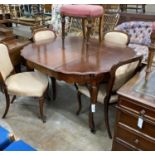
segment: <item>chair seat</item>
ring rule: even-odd
[[[9,136],[9,130],[8,132],[5,128],[1,127],[0,128],[0,150],[2,150],[12,143],[12,142]]]
[[[103,10],[102,6],[92,5],[64,5],[63,7],[62,5],[60,12],[61,10],[61,14],[68,16],[77,17],[89,17],[87,16],[95,17],[102,16],[103,14]]]
[[[22,96],[30,96],[41,97],[45,91],[48,85],[48,77],[41,73],[36,71],[37,72],[26,72],[13,75],[9,77],[6,81],[6,83],[9,94],[13,95]]]
[[[102,104],[104,103],[104,99],[106,95],[106,86],[108,85],[104,84],[101,84],[98,92],[97,101],[98,102]],[[90,98],[90,94],[88,88],[84,85],[78,85],[78,91],[86,96]],[[112,103],[116,102],[118,98],[117,95],[112,95],[110,99],[110,103]]]
[[[5,151],[36,151],[36,149],[35,149],[23,141],[21,140],[17,140],[19,141],[16,141],[12,143],[7,147],[3,150]]]

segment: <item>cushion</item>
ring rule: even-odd
[[[113,91],[116,91],[124,84],[133,76],[133,72],[134,73],[136,68],[138,67],[139,61],[134,61],[136,62],[132,62],[128,64],[123,65],[117,68],[116,72],[115,73],[115,79],[113,87]]]
[[[10,59],[8,50],[7,46],[1,43],[0,46],[0,71],[4,80],[5,80],[8,75],[10,74],[13,69],[13,66]]]
[[[55,35],[53,31],[47,30],[41,30],[43,31],[39,31],[34,34],[34,41],[37,42],[41,41],[48,40],[55,38]]]
[[[61,14],[68,16],[79,17],[85,17],[89,16],[94,17],[102,16],[103,14],[103,8],[102,6],[94,5],[63,5],[60,10]]]
[[[45,91],[48,85],[48,80],[47,76],[39,72],[23,72],[25,73],[20,73],[10,76],[6,81],[6,83],[9,94],[20,96],[30,96],[41,97]]]
[[[101,84],[99,88],[97,99],[97,103],[98,102],[102,104],[104,103],[104,99],[106,95],[106,86],[108,85],[104,84]],[[90,95],[88,87],[84,85],[78,85],[78,91],[80,92],[86,96],[90,98]],[[116,102],[118,98],[117,95],[112,95],[109,102],[112,103]]]
[[[123,45],[127,45],[128,41],[128,35],[124,33],[120,32],[118,32],[112,31],[114,32],[109,32],[105,34],[104,39],[106,41],[116,44]]]
[[[152,22],[136,21],[132,21],[128,22],[125,22],[119,25],[115,28],[115,30],[119,30],[125,32],[129,35],[130,39],[130,43],[138,44],[149,45],[151,41],[150,38],[150,37],[152,30]]]
[[[3,150],[5,151],[35,151],[37,150],[33,148],[33,147],[21,140],[17,140],[19,141],[16,141],[12,143],[7,147]]]
[[[11,138],[10,140],[9,133],[10,135],[9,131],[8,131],[4,128],[0,126],[0,150],[2,150],[8,146],[8,145],[12,143]]]

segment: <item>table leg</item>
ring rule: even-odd
[[[96,129],[95,131],[94,115],[94,114],[96,110],[95,108],[96,108],[97,97],[98,93],[98,85],[96,84],[94,85],[92,85],[90,89],[90,93],[91,99],[90,97],[91,100],[89,112],[89,127],[91,131],[91,132],[95,133]]]

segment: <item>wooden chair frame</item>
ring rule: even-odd
[[[110,78],[107,85],[106,90],[106,95],[103,102],[104,104],[103,103],[104,109],[104,119],[107,130],[109,137],[110,138],[112,138],[112,136],[109,123],[109,118],[108,114],[109,108],[109,104],[110,98],[112,94],[116,94],[116,90],[115,92],[112,91],[115,79],[115,74],[117,69],[121,66],[135,61],[139,61],[139,62],[136,69],[135,70],[135,71],[132,76],[138,71],[140,65],[142,60],[142,56],[137,56],[139,57],[136,57],[132,59],[126,61],[120,62],[111,68],[110,74]],[[81,96],[82,94],[79,90],[78,92],[78,87],[75,88],[77,88],[77,92],[78,104],[79,104],[78,109],[76,114],[78,115],[80,112],[82,107],[81,100]]]
[[[10,102],[10,97],[8,92],[7,85],[6,86],[5,81],[2,76],[1,71],[0,74],[0,82],[1,88],[4,93],[6,101],[6,106],[5,111],[2,117],[3,118],[5,118],[8,112],[10,105],[10,103],[13,103],[14,99],[15,101],[16,96],[15,94]],[[45,102],[44,97],[46,92],[47,92],[49,85],[41,97],[39,97],[40,114],[40,115],[43,122],[46,122],[46,117],[44,115],[44,109],[43,107]],[[12,71],[7,77],[11,76],[12,75],[16,74],[13,64],[12,67],[13,65],[13,69]],[[8,49],[9,52],[9,49],[7,45],[3,43]],[[9,57],[10,59],[10,56]],[[12,61],[11,62],[12,64]]]

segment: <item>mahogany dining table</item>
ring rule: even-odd
[[[92,132],[95,132],[95,126],[93,118],[95,111],[95,105],[97,101],[97,97],[99,85],[104,81],[108,80],[110,73],[111,67],[119,62],[131,59],[137,56],[131,48],[127,47],[120,47],[113,44],[109,42],[105,42],[103,41],[99,43],[98,40],[90,39],[89,44],[84,41],[82,37],[66,37],[65,42],[65,48],[62,48],[62,41],[61,37],[57,37],[59,38],[38,43],[32,43],[24,47],[21,52],[21,56],[26,60],[29,67],[34,68],[46,74],[51,77],[53,77],[59,80],[63,80],[68,83],[89,84],[90,86],[90,93],[91,99],[90,97],[91,104],[89,112],[89,126]]]

